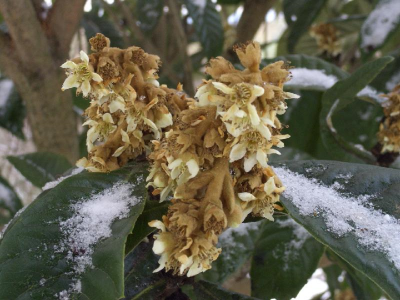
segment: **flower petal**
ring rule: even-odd
[[[99,74],[93,72],[92,75],[92,80],[98,82],[102,82],[103,80]]]
[[[274,182],[274,177],[270,177],[264,185],[264,190],[268,196],[269,195],[272,194],[276,188],[275,181]]]
[[[246,172],[249,172],[254,166],[257,163],[256,154],[254,153],[249,156],[249,157],[244,159],[244,168]]]
[[[258,149],[256,154],[257,160],[263,168],[267,167],[268,166],[267,162],[268,160],[267,155],[263,150],[259,149]]]
[[[120,147],[113,153],[112,157],[113,156],[114,157],[118,157],[125,151],[127,147],[125,145]]]
[[[117,100],[112,101],[109,105],[110,113],[113,113],[119,110],[121,110],[123,113],[125,110],[125,102],[117,99]]]
[[[257,126],[257,129],[265,139],[270,140],[272,135],[268,127],[261,123],[260,122]]]
[[[253,126],[257,126],[260,122],[260,118],[259,117],[256,109],[254,105],[248,103],[247,108],[249,112],[250,119]]]
[[[237,144],[233,146],[230,153],[230,162],[233,162],[242,158],[243,158],[246,153],[246,145],[244,144]]]
[[[148,223],[149,226],[152,227],[156,228],[162,231],[163,232],[167,231],[166,230],[166,228],[162,221],[158,220],[153,220]]]
[[[158,118],[155,122],[156,126],[159,128],[164,128],[169,126],[173,124],[172,117],[171,113],[163,114],[165,113],[161,114],[161,118]]]
[[[188,168],[190,174],[191,174],[189,178],[193,178],[194,177],[198,174],[199,170],[199,166],[197,162],[193,159],[190,159],[186,164]]]
[[[168,164],[168,168],[171,170],[175,169],[176,168],[182,163],[182,159],[178,159],[180,158],[173,160],[172,162]]]
[[[79,84],[77,80],[79,76],[75,75],[72,74],[67,77],[62,86],[62,90],[65,91],[63,90],[69,89],[75,87],[75,88],[79,87]]]
[[[87,54],[82,50],[80,52],[80,56],[81,60],[87,64],[89,63],[89,58]]]
[[[300,95],[299,95],[292,93],[288,92],[284,92],[283,94],[283,98],[286,99],[296,99],[300,98]]]
[[[254,85],[253,88],[253,95],[254,97],[258,97],[263,95],[265,91],[263,87],[256,85]]]
[[[91,89],[91,86],[89,80],[84,80],[81,87],[82,92],[84,97],[87,97]]]
[[[112,117],[110,113],[105,113],[102,117],[102,118],[104,122],[114,124],[113,118]]]
[[[226,94],[234,94],[235,92],[235,90],[222,83],[218,82],[213,82],[211,83],[215,86],[214,87]]]
[[[68,61],[61,65],[61,68],[74,69],[78,66],[72,61],[68,60]]]
[[[246,192],[242,192],[244,193],[238,193],[238,197],[243,201],[247,202],[252,201],[257,199],[253,194]]]

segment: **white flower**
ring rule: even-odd
[[[124,145],[120,147],[116,150],[112,156],[117,157],[121,155],[132,143],[131,143],[129,135],[123,130],[121,130],[122,141],[124,142]],[[138,140],[142,140],[142,132],[137,130],[133,132],[133,134]]]
[[[256,85],[249,84],[245,83],[235,84],[232,88],[222,83],[218,82],[213,82],[213,86],[225,94],[230,95],[231,101],[236,102],[234,103],[240,107],[244,107],[251,103],[258,97],[263,95],[265,91],[263,87]]]
[[[89,120],[84,123],[83,122],[83,126],[87,125],[91,126],[87,133],[87,142],[88,152],[89,150],[90,152],[93,147],[93,143],[98,139],[102,140],[108,136],[108,135],[116,130],[117,126],[115,125],[111,115],[109,113],[105,113],[107,114],[102,115],[102,119],[99,121]]]
[[[64,82],[62,88],[63,91],[74,87],[81,91],[85,97],[91,92],[91,88],[90,81],[92,80],[97,82],[101,82],[102,78],[96,73],[92,71],[93,68],[89,64],[89,58],[85,52],[81,51],[80,53],[80,57],[82,61],[81,63],[77,64],[71,61],[68,61],[60,66],[63,68],[68,69],[68,77]]]
[[[119,110],[122,110],[120,111],[125,112],[125,108],[126,104],[124,98],[118,94],[113,92],[111,92],[109,93],[98,100],[98,104],[101,105],[107,102],[111,114]]]
[[[172,162],[168,164],[168,167],[171,171],[171,179],[176,180],[178,186],[186,182],[190,179],[195,177],[198,174],[199,170],[199,166],[195,159],[191,159],[186,162],[179,158],[172,161]]]
[[[199,100],[196,103],[196,105],[201,107],[203,106],[207,106],[212,105],[217,107],[217,112],[219,112],[223,110],[222,106],[226,100],[226,98],[222,96],[218,95],[218,91],[214,86],[214,82],[212,83],[209,82],[199,87],[195,95],[195,98]]]
[[[156,220],[149,222],[149,227],[154,227],[162,231],[154,235],[155,240],[153,245],[153,249],[152,249],[154,253],[161,256],[158,262],[159,263],[159,267],[153,271],[153,273],[157,272],[165,268],[168,261],[171,257],[173,248],[174,250],[175,244],[172,235],[166,231],[166,227],[160,220]]]
[[[155,116],[155,125],[159,128],[164,128],[172,125],[173,123],[172,117],[171,113],[164,113],[157,111],[156,115]]]

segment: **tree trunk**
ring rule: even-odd
[[[79,154],[76,116],[73,111],[73,103],[70,91],[61,92],[61,87],[65,76],[60,66],[68,57],[69,46],[73,36],[77,29],[83,12],[83,6],[86,0],[57,0],[53,5],[46,20],[41,20],[41,0],[29,0],[0,0],[0,9],[9,30],[9,34],[0,33],[0,67],[5,74],[12,79],[26,106],[28,119],[33,136],[33,141],[39,151],[49,151],[64,155],[72,162],[75,162]]]
[[[244,4],[243,12],[236,29],[236,39],[235,43],[245,43],[253,39],[259,28],[262,23],[265,19],[266,14],[276,1],[277,0],[246,0]],[[229,47],[224,55],[227,58],[232,61],[237,62],[238,60],[236,55],[232,49],[232,47]]]
[[[61,87],[65,75],[61,72],[57,70],[49,70],[48,74],[31,80],[29,86],[25,88],[20,88],[19,82],[16,82],[17,87],[26,104],[28,120],[32,131],[34,141],[38,151],[48,151],[64,155],[73,163],[77,160],[79,154],[78,151],[77,125],[76,117],[74,112],[72,99],[70,90],[61,93]]]

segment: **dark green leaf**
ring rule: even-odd
[[[185,0],[184,2],[189,12],[189,16],[192,18],[194,30],[195,30],[202,45],[205,54],[209,57],[215,57],[221,54],[223,46],[224,40],[224,31],[222,25],[221,18],[219,13],[216,9],[216,4],[209,0],[205,0],[206,5],[203,7],[198,6],[194,1],[189,0]]]
[[[194,289],[193,290],[196,299],[193,300],[206,300],[204,299],[211,300],[244,300],[257,299],[252,297],[251,297],[240,294],[226,290],[212,283],[205,281],[199,281],[193,284]]]
[[[268,299],[274,298],[282,300],[289,299],[296,296],[316,269],[324,250],[324,246],[313,238],[303,227],[289,218],[281,218],[274,222],[264,223],[260,230],[259,236],[254,249],[251,267],[251,281],[252,295],[259,298]]]
[[[339,275],[340,277],[344,270],[337,265],[335,264],[330,265],[330,266],[323,268],[328,286],[331,297],[335,295],[335,291],[340,290],[338,291],[342,290],[341,284],[339,281]]]
[[[79,153],[80,157],[87,157],[88,154],[86,140],[87,142],[87,131],[85,128],[84,130],[79,136]]]
[[[383,227],[366,228],[368,223],[359,223],[363,220],[368,220],[385,223],[388,218],[400,219],[400,171],[398,170],[366,165],[354,164],[330,161],[308,161],[306,162],[287,162],[284,166],[290,170],[312,179],[316,179],[326,186],[335,185],[337,193],[342,195],[341,206],[337,203],[322,205],[321,198],[321,189],[318,189],[316,182],[308,191],[301,190],[305,183],[295,182],[288,182],[289,178],[281,178],[291,195],[284,193],[281,201],[294,219],[304,226],[318,240],[326,245],[355,268],[370,278],[377,284],[393,299],[400,299],[400,273],[394,264],[393,260],[392,246],[382,246],[379,239],[384,239]],[[306,196],[312,203],[308,205],[307,213],[312,210],[311,214],[306,213],[299,208],[302,202],[296,201]],[[368,246],[360,239],[364,237],[369,241],[373,239],[377,244]],[[355,202],[355,197],[368,195],[368,199],[363,202]],[[342,232],[335,227],[331,227],[337,224],[341,226]],[[342,210],[341,215],[337,213],[338,209]],[[357,211],[352,213],[349,217],[348,212]],[[339,219],[342,214],[344,215],[342,220]],[[368,208],[368,214],[364,213]],[[389,234],[397,235],[393,232]]]
[[[73,101],[75,108],[78,112],[79,115],[82,115],[85,109],[88,108],[90,104],[90,100],[85,98],[84,98],[82,94],[77,95],[75,91],[76,90],[71,90]]]
[[[265,221],[257,222],[242,224],[237,228],[231,228],[225,231],[219,238],[218,247],[222,248],[222,252],[216,261],[212,263],[212,268],[199,276],[203,279],[221,284],[230,276],[240,269],[250,258],[253,252],[256,241],[259,235],[259,229]]]
[[[382,91],[389,92],[400,82],[400,51],[397,51],[391,54],[394,58],[394,60],[392,63],[388,64],[386,68],[372,81],[371,85],[377,89],[378,91]]]
[[[16,193],[12,187],[4,178],[0,177],[0,207],[4,208],[10,212],[10,217],[14,216],[15,213],[23,207],[23,205],[21,201]]]
[[[346,161],[361,161],[374,162],[374,158],[368,152],[364,151],[345,141],[342,137],[338,135],[332,123],[332,115],[337,112],[343,109],[354,101],[357,94],[373,80],[385,66],[394,59],[390,57],[384,57],[368,63],[361,67],[349,77],[338,82],[331,88],[325,92],[322,101],[322,107],[320,115],[320,125],[322,141],[334,159]]]
[[[283,5],[283,10],[285,17],[287,23],[290,29],[290,32],[288,38],[288,46],[289,52],[293,52],[294,49],[298,41],[303,34],[306,33],[309,28],[325,4],[326,0],[316,0],[312,1],[308,0],[299,0],[295,1],[289,0],[284,0]]]
[[[68,160],[63,156],[58,154],[47,152],[38,152],[17,156],[8,156],[7,158],[12,165],[28,180],[34,185],[40,188],[44,186],[48,182],[53,181],[59,177],[65,172],[72,167]]]
[[[330,250],[327,250],[327,256],[333,261],[338,264],[331,266],[342,270],[342,269],[346,271],[346,277],[357,299],[374,300],[378,300],[383,294],[382,290],[372,281],[367,277],[360,272],[355,269],[349,264],[340,257]],[[338,265],[341,267],[340,269]]]
[[[315,157],[317,157],[317,150],[319,134],[319,116],[321,108],[321,103],[322,93],[317,91],[304,91],[304,90],[298,93],[302,96],[298,99],[293,99],[287,100],[288,108],[286,113],[282,117],[282,122],[290,127],[283,130],[283,133],[291,135],[290,139],[285,140],[285,145],[294,149],[298,149]],[[276,158],[276,155],[271,156]]]
[[[0,81],[0,86],[2,91],[0,107],[0,126],[9,131],[20,139],[24,139],[23,128],[23,123],[26,116],[25,106],[20,96],[15,89],[11,80],[4,79]]]
[[[125,241],[144,205],[144,195],[146,191],[143,178],[147,165],[138,164],[133,166],[129,165],[119,170],[107,174],[95,173],[82,173],[66,179],[54,188],[44,192],[19,215],[11,221],[0,243],[0,299],[54,299],[69,294],[70,299],[87,299],[100,300],[119,299],[124,294],[123,269]],[[127,215],[118,218],[118,212],[125,209]],[[129,199],[135,200],[129,205]]]
[[[164,0],[138,0],[136,3],[136,13],[140,28],[146,33],[151,32],[155,28],[158,23],[159,19],[163,15]]]
[[[125,250],[127,254],[131,252],[143,239],[156,230],[155,228],[149,226],[148,223],[153,220],[161,220],[163,215],[166,215],[167,209],[170,204],[169,202],[164,202],[160,203],[156,201],[147,200],[144,209],[142,213],[138,219],[132,232],[127,239],[126,246]]]
[[[152,250],[153,242],[143,242],[125,257],[125,299],[133,300],[134,299],[146,300],[161,299],[160,296],[165,288],[166,282],[163,272],[152,273],[158,266],[158,262],[159,257],[154,254]]]

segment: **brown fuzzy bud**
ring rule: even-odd
[[[102,34],[101,33],[97,33],[96,36],[93,37],[89,39],[89,42],[91,46],[91,50],[94,52],[101,52],[104,48],[109,47],[110,47],[110,40]]]

